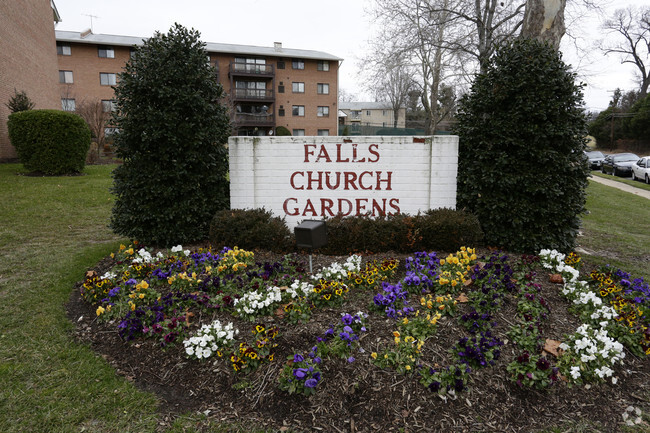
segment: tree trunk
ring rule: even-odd
[[[527,0],[526,5],[523,25],[521,33],[521,37],[528,38],[550,43],[555,49],[559,49],[560,41],[565,32],[564,15],[566,0]]]

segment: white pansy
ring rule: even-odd
[[[234,328],[232,323],[223,326],[219,320],[216,320],[210,324],[202,326],[195,335],[183,341],[185,349],[187,355],[199,359],[204,359],[209,357],[221,349],[232,346],[234,340],[234,336],[238,334],[239,330]]]

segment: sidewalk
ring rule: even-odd
[[[628,192],[634,194],[638,196],[643,197],[650,199],[650,191],[644,189],[638,188],[628,185],[624,183],[595,176],[593,176],[588,179],[596,182]]]

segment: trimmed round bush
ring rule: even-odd
[[[292,234],[282,218],[274,216],[269,210],[261,209],[244,209],[222,210],[217,212],[211,222],[209,238],[211,245],[237,247],[248,250],[260,249],[283,253],[294,249],[294,240]]]
[[[82,171],[85,165],[86,156],[90,146],[91,136],[90,130],[84,120],[76,114],[55,110],[30,110],[13,113],[9,116],[8,129],[11,142],[15,148],[20,161],[28,171],[52,175],[74,174]]]
[[[277,128],[276,126],[276,136],[289,136],[293,135],[291,133],[286,127],[282,126],[278,126]]]

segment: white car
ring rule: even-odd
[[[632,180],[643,180],[646,184],[650,184],[650,156],[640,158],[636,163],[632,165]]]

